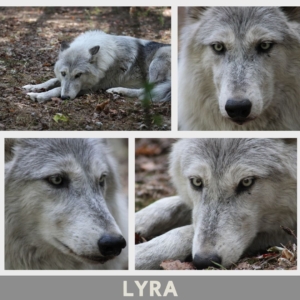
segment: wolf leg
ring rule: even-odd
[[[111,88],[105,91],[108,93],[114,94],[118,94],[124,96],[126,96],[132,98],[137,98],[143,95],[144,93],[144,89],[132,89],[120,87],[115,87],[117,88]]]
[[[61,87],[57,87],[57,88],[52,89],[46,92],[38,93],[27,93],[27,94],[30,98],[32,101],[36,101],[40,103],[45,102],[49,100],[51,100],[52,97],[60,97],[61,93]]]
[[[192,248],[194,232],[193,225],[188,225],[186,226],[177,228],[170,231],[160,236],[153,239],[148,242],[142,243],[135,246],[135,269],[140,270],[159,269],[161,262],[165,260],[185,260],[188,256],[192,254]]]
[[[154,87],[151,91],[147,97],[149,99],[154,102],[160,102],[167,101],[171,100],[171,84],[170,80],[165,82],[159,83],[156,85]],[[145,91],[143,88],[139,89],[132,89],[126,88],[119,87],[115,88],[111,88],[105,91],[108,93],[115,94],[117,94],[128,97],[133,98],[138,98],[142,101],[145,97]]]
[[[147,238],[159,235],[164,233],[174,228],[186,225],[191,224],[191,208],[184,203],[179,196],[170,197],[164,198],[153,203],[135,214],[135,230],[143,237]]]
[[[28,92],[32,92],[37,91],[43,89],[47,90],[55,87],[59,87],[60,86],[60,82],[57,78],[53,78],[43,83],[35,85],[26,85],[21,88],[25,89]]]

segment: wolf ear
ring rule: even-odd
[[[188,21],[188,22],[192,23],[198,21],[206,10],[207,10],[207,7],[187,7],[186,9],[186,13]]]
[[[300,23],[300,7],[280,7],[281,11],[285,12],[284,13],[287,17],[289,21],[295,21]]]
[[[8,161],[12,160],[13,156],[13,148],[15,145],[17,140],[12,138],[6,138],[5,141],[5,163],[10,162]]]
[[[100,46],[96,46],[90,49],[89,50],[90,54],[93,56],[98,53],[98,52],[100,48]]]
[[[285,138],[283,139],[282,139],[285,144],[288,144],[297,145],[297,139],[295,138]]]
[[[68,42],[64,41],[62,43],[61,41],[60,50],[61,52],[69,48],[70,46],[70,44]]]

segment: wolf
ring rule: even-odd
[[[297,152],[296,139],[183,139],[175,143],[170,158],[170,174],[178,192],[177,196],[161,199],[136,213],[136,232],[147,238],[154,237],[151,241],[136,245],[136,269],[158,269],[160,264],[164,260],[176,259],[184,260],[191,256],[196,269],[204,269],[217,264],[226,268],[235,263],[244,255],[250,255],[266,249],[270,246],[279,246],[290,242],[296,243],[295,238],[284,231],[281,226],[289,228],[296,233],[297,227]]]
[[[35,85],[27,85],[23,86],[30,98],[41,103],[49,100],[53,97],[60,97],[64,100],[73,99],[79,95],[94,91],[101,89],[105,90],[109,93],[115,93],[130,97],[138,97],[142,100],[147,95],[153,101],[167,101],[171,99],[171,45],[125,36],[118,36],[107,34],[101,31],[96,30],[86,32],[80,35],[70,44],[65,42],[61,44],[59,56],[54,69],[56,78],[51,79],[43,83]],[[143,87],[148,84],[153,85],[151,92],[146,92],[146,88]],[[36,91],[44,89],[49,91],[37,93]]]
[[[126,269],[128,257],[126,244],[127,236],[127,201],[120,191],[120,185],[116,162],[111,153],[109,142],[101,139],[5,139],[5,269],[71,270],[96,269]]]
[[[300,33],[300,7],[213,7],[209,8],[199,7],[192,7],[187,9],[185,25],[181,31],[179,62],[178,105],[179,130],[300,130]]]

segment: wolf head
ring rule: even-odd
[[[97,66],[97,61],[100,48],[99,44],[89,48],[84,45],[80,45],[80,47],[71,45],[67,43],[62,43],[60,51],[59,58],[55,65],[55,69],[54,69],[56,77],[60,80],[61,84],[61,98],[64,100],[74,99],[80,91],[85,90],[85,91],[92,90],[101,78],[101,73]]]
[[[297,220],[296,213],[296,140],[286,141],[274,139],[184,139],[175,144],[171,157],[170,172],[179,194],[193,209],[192,215],[194,228],[193,253],[193,259],[196,266],[201,269],[213,265],[212,261],[227,267],[236,262],[243,254],[256,251],[286,242],[290,237],[281,230],[280,225],[295,229]]]
[[[295,59],[299,62],[300,48],[299,24],[300,20],[299,9],[282,9],[275,7],[227,7],[199,8],[195,7],[188,10],[187,25],[182,34],[182,54],[190,57],[190,65],[186,67],[193,76],[194,83],[190,93],[201,95],[203,102],[207,101],[207,107],[223,117],[237,124],[241,125],[261,117],[264,112],[277,109],[272,115],[273,117],[279,114],[282,98],[294,98],[295,91],[291,87],[298,76],[299,65],[295,64]],[[214,104],[211,99],[218,99]],[[278,94],[282,95],[279,100]],[[299,94],[295,97],[299,99]]]
[[[9,160],[6,165],[6,245],[9,253],[14,251],[15,245],[19,245],[18,252],[20,256],[25,255],[23,249],[31,249],[28,255],[34,263],[48,259],[50,268],[52,263],[60,253],[65,254],[65,261],[72,257],[77,261],[93,264],[102,263],[119,255],[125,246],[126,242],[116,221],[121,214],[126,214],[126,203],[121,203],[117,201],[119,194],[119,181],[115,162],[111,155],[105,142],[100,139],[21,139],[8,144],[7,151]],[[17,256],[15,260],[24,259]],[[39,258],[34,259],[35,255]]]

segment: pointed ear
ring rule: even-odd
[[[280,7],[280,8],[285,14],[289,20],[289,21],[293,21],[300,22],[300,7]]]
[[[186,13],[188,20],[189,23],[197,22],[201,17],[207,8],[208,7],[189,7],[186,9]]]
[[[6,138],[5,141],[5,162],[6,162],[10,161],[13,157],[13,147],[15,146],[17,139],[10,138]]]
[[[60,46],[60,50],[61,52],[69,48],[70,46],[70,44],[68,42],[64,41],[63,41]]]
[[[98,52],[100,48],[100,46],[96,46],[90,49],[89,50],[89,51],[92,56],[98,53]]]

